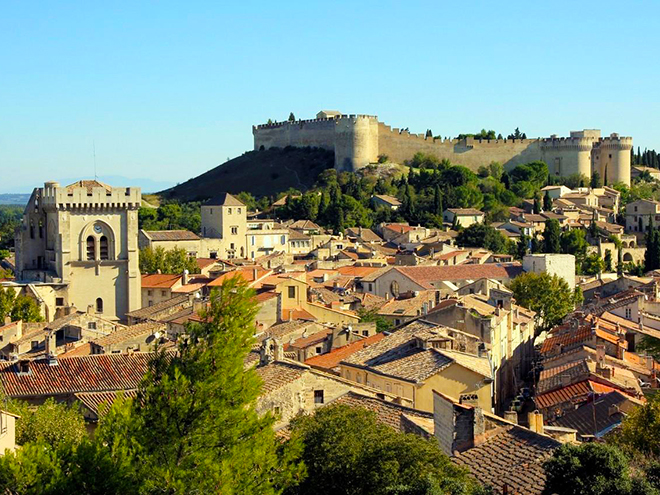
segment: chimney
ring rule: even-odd
[[[256,281],[258,277],[258,270],[256,267],[252,269],[252,273],[253,281]]]
[[[189,272],[186,268],[183,272],[182,277],[182,285],[187,285],[189,282]]]
[[[274,360],[277,361],[282,361],[284,358],[284,347],[282,343],[277,340],[274,340]]]
[[[528,417],[529,427],[530,430],[540,434],[544,434],[544,427],[543,414],[537,410],[528,413]]]
[[[91,304],[87,306],[87,310],[86,311],[87,315],[92,315],[95,313],[95,309],[94,305]]]
[[[650,370],[653,370],[654,368],[654,360],[653,356],[647,355],[646,357],[645,355],[646,364],[646,368]]]
[[[504,419],[510,422],[517,424],[518,422],[518,414],[515,410],[511,410],[509,411],[505,411],[504,414]]]
[[[46,355],[50,360],[50,357],[56,355],[56,332],[51,332],[45,336],[45,351]]]
[[[600,366],[604,366],[605,364],[605,359],[606,353],[605,346],[603,345],[597,345],[597,362]]]

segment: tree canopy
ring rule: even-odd
[[[190,273],[199,273],[200,270],[195,259],[189,256],[184,248],[177,248],[167,251],[162,247],[152,248],[148,247],[140,250],[139,257],[139,262],[140,272],[144,274],[151,274],[159,272],[165,274],[182,274],[186,269]]]

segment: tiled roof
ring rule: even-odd
[[[582,359],[578,361],[574,361],[549,368],[543,369],[540,374],[537,386],[537,393],[542,394],[569,384],[574,383],[581,378],[588,378],[590,372],[587,359]]]
[[[143,274],[141,288],[171,288],[179,282],[181,281],[183,275],[177,274]]]
[[[200,240],[199,236],[192,232],[187,230],[160,230],[158,231],[145,231],[145,234],[153,241],[179,241]]]
[[[482,484],[492,486],[496,493],[504,493],[505,485],[508,485],[508,493],[541,494],[544,490],[546,478],[542,464],[552,453],[554,449],[558,448],[561,444],[553,439],[518,426],[512,426],[491,437],[482,444],[458,454],[453,458],[454,462],[470,469],[472,475]]]
[[[309,367],[303,365],[299,365],[289,362],[277,361],[255,369],[261,378],[263,383],[262,388],[262,395],[268,394],[301,378],[305,373],[309,372]]]
[[[0,379],[5,394],[13,398],[60,395],[78,392],[92,392],[133,389],[137,388],[148,368],[151,353],[133,353],[131,354],[106,354],[75,357],[59,358],[57,364],[52,366],[45,360],[34,361],[29,364],[30,373],[18,373],[18,363],[0,364]]]
[[[289,229],[314,230],[321,230],[321,227],[312,221],[307,219],[303,220],[298,220],[289,225]]]
[[[288,345],[289,348],[294,347],[302,349],[325,341],[333,334],[333,330],[331,328],[327,328],[322,330],[311,335],[305,337],[301,337],[297,339],[293,342]],[[288,350],[285,346],[285,350]]]
[[[544,409],[567,402],[579,403],[587,399],[588,396],[593,393],[608,393],[617,389],[603,385],[589,380],[585,380],[547,393],[535,396],[534,401],[538,409]]]
[[[485,213],[477,209],[471,208],[448,208],[448,210],[456,215],[471,215],[469,216],[478,215],[483,216],[484,214]]]
[[[382,275],[388,272],[394,268],[392,267],[386,266],[388,267],[384,267],[377,269],[377,270],[363,276],[361,280],[363,283],[366,282],[373,282]]]
[[[557,418],[552,422],[553,425],[576,429],[580,435],[595,435],[606,430],[609,430],[621,422],[625,414],[642,402],[638,401],[629,397],[618,391],[613,391],[575,409],[565,412],[564,415]]]
[[[379,236],[372,230],[367,228],[356,228],[348,228],[345,234],[349,237],[358,237],[364,242],[381,242],[384,240]]]
[[[167,328],[165,324],[157,322],[145,322],[130,326],[129,326],[113,332],[103,337],[93,340],[95,344],[102,347],[123,342],[130,339],[144,335],[151,335],[157,332],[164,332]]]
[[[305,361],[305,364],[310,366],[328,371],[330,371],[339,366],[339,363],[347,358],[354,353],[381,340],[386,336],[382,333],[378,333],[371,336],[335,349],[328,353],[312,357]]]
[[[376,195],[374,196],[382,201],[394,206],[401,206],[402,203],[396,198],[392,196],[386,195]]]
[[[433,413],[423,411],[407,407],[391,402],[349,391],[330,403],[330,405],[345,405],[356,408],[363,408],[375,413],[380,422],[397,430],[403,430],[402,421],[403,416],[433,420]]]
[[[66,186],[66,190],[72,190],[75,188],[83,188],[87,189],[87,192],[92,192],[93,188],[97,188],[99,187],[104,189],[109,192],[112,192],[112,187],[97,180],[80,180]]]
[[[110,408],[120,393],[125,398],[133,398],[137,397],[137,390],[133,389],[133,390],[98,392],[89,392],[75,393],[74,398],[80,402],[98,417],[101,404],[107,404],[108,409]]]
[[[184,306],[189,303],[189,297],[186,295],[180,295],[156,304],[152,306],[144,307],[134,311],[127,313],[127,316],[135,318],[146,318],[154,316],[163,311],[169,310],[171,308],[177,306]]]
[[[206,206],[245,206],[242,202],[227,192],[223,192],[203,204]]]
[[[402,234],[410,231],[414,228],[408,225],[398,224],[388,224],[383,227],[383,229],[387,229],[397,233]]]
[[[307,240],[311,240],[311,237],[303,233],[298,231],[291,228],[289,228],[289,241]]]
[[[519,275],[523,272],[522,266],[518,263],[488,263],[486,264],[473,264],[449,266],[421,266],[395,267],[394,269],[406,276],[420,285],[430,287],[431,282],[443,281],[476,280],[481,278],[500,279],[512,279]]]
[[[563,331],[562,333],[546,338],[541,346],[540,353],[544,354],[549,352],[556,348],[556,346],[568,347],[585,341],[591,338],[594,334],[590,325],[583,325],[573,331]]]
[[[249,283],[254,282],[267,275],[271,270],[266,270],[259,266],[260,267],[250,267],[242,268],[225,273],[214,279],[206,285],[210,287],[220,286],[227,280],[234,277],[241,277]],[[255,270],[256,272],[256,279],[255,276]]]
[[[405,299],[393,299],[386,303],[379,309],[378,314],[382,315],[403,316],[417,316],[422,314],[424,304],[427,304],[427,312],[430,308],[430,303],[432,304],[435,299],[435,292],[431,291],[421,291],[418,296]]]

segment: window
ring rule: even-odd
[[[148,296],[152,296],[153,292],[153,290],[149,289],[148,291],[147,289],[147,294]]]
[[[34,239],[34,226],[32,223],[30,226],[30,238]]]
[[[232,208],[228,208],[228,214],[232,214]]]
[[[212,208],[209,208],[209,214],[212,215],[213,213],[213,212]]]
[[[95,240],[93,236],[88,236],[86,242],[86,259],[89,261],[93,261],[95,258]]]
[[[231,234],[233,235],[237,235],[238,233],[238,227],[236,226],[232,226],[231,229]]]
[[[64,306],[64,298],[62,297],[56,297],[56,303],[55,301],[56,306]]]
[[[374,284],[370,283],[368,285],[368,290],[371,292],[373,292],[373,285]]]
[[[291,286],[289,287],[288,288],[288,298],[292,299],[296,297],[296,288],[295,286]]]
[[[363,330],[362,332],[363,336],[368,337],[369,333],[368,330]]]
[[[101,298],[97,298],[96,301],[96,312],[99,313],[103,313],[103,301]]]
[[[38,349],[39,345],[39,341],[31,341],[31,346],[32,350]]]
[[[279,416],[281,410],[279,406],[274,406],[273,411],[275,415]]]
[[[217,259],[218,256],[216,251],[212,251],[211,253],[210,251],[210,258],[213,259]]]
[[[149,300],[148,302],[148,306],[150,307],[153,306],[153,300]]]
[[[315,390],[314,393],[314,403],[317,404],[323,404],[324,402],[324,391],[322,390]]]
[[[283,245],[286,244],[286,237],[287,236],[283,235],[281,237],[281,242],[279,242]]]
[[[241,214],[241,208],[237,208],[237,214]]]
[[[96,322],[88,322],[88,329],[91,330],[95,330],[97,329]]]
[[[625,318],[627,319],[631,319],[631,308],[626,308],[625,311]]]
[[[165,290],[161,290],[161,297],[166,297],[167,295],[167,291]]]
[[[362,378],[360,374],[357,374],[356,377],[358,383],[362,383]]]
[[[251,236],[251,245],[254,246],[256,241],[256,237],[255,236]]]
[[[108,239],[105,235],[100,238],[100,259],[103,260],[108,260],[109,258]]]
[[[321,346],[317,346],[315,349],[316,354],[321,354],[323,349],[322,348]]]
[[[396,298],[397,297],[399,296],[399,286],[398,282],[394,280],[394,281],[391,282],[390,289],[392,296]]]

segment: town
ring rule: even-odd
[[[657,437],[643,441],[648,423],[659,420],[660,407],[654,398],[660,388],[660,214],[658,154],[633,148],[632,138],[592,130],[576,131],[566,138],[529,139],[517,130],[506,138],[485,131],[448,140],[386,128],[374,117],[347,116],[335,111],[322,111],[313,119],[254,127],[254,157],[300,149],[333,151],[334,163],[320,173],[313,187],[258,198],[246,191],[222,192],[192,203],[176,197],[176,188],[156,196],[86,178],[66,185],[51,180],[34,189],[18,223],[11,249],[3,252],[0,298],[0,382],[4,396],[0,451],[29,453],[42,415],[51,414],[84,437],[104,439],[107,452],[94,454],[110,465],[119,462],[114,451],[124,415],[137,414],[131,425],[154,430],[131,437],[158,454],[157,435],[170,435],[172,443],[193,442],[196,435],[221,436],[214,421],[182,435],[175,414],[188,410],[191,424],[203,403],[239,434],[239,423],[268,432],[277,446],[306,440],[303,458],[327,459],[328,468],[307,466],[309,479],[296,470],[285,493],[306,493],[320,482],[325,494],[346,480],[331,468],[339,452],[323,452],[320,438],[356,443],[361,430],[390,453],[350,452],[388,457],[411,437],[436,450],[434,463],[448,461],[428,474],[433,483],[461,482],[460,493],[564,493],[566,463],[578,456],[586,464],[612,454],[621,465],[620,493],[654,493],[651,481],[658,466],[649,461],[660,447]],[[279,457],[269,469],[280,470],[285,454],[254,453],[251,443],[245,455]],[[408,493],[427,493],[416,477],[410,474]],[[345,139],[348,132],[370,133],[371,145],[363,137]],[[50,443],[62,442],[63,431],[47,433]],[[239,406],[218,412],[222,401],[238,401]],[[181,395],[185,405],[166,402],[169,394]],[[354,423],[355,429],[332,431],[344,422]],[[194,399],[193,388],[208,397]]]

